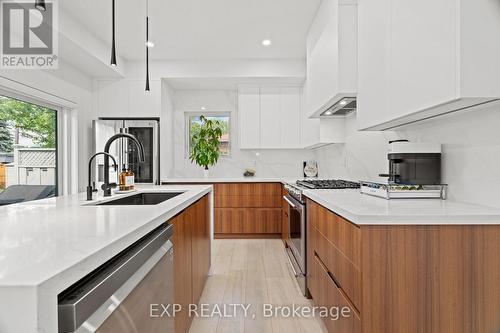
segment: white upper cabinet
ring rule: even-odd
[[[301,87],[286,87],[281,89],[281,118],[279,122],[280,128],[280,146],[284,148],[297,148],[301,147],[301,123],[302,97],[301,99],[302,91]]]
[[[240,149],[247,149],[260,148],[260,98],[259,87],[240,87],[238,90],[238,116],[239,122],[240,144]]]
[[[497,0],[442,0],[438,1],[426,0],[419,1],[401,0],[396,1],[384,0],[377,1],[359,0],[359,65],[358,88],[358,120],[360,129],[383,130],[491,101],[500,97],[500,43],[495,42],[500,34],[500,12]]]
[[[280,123],[283,118],[281,106],[281,89],[277,87],[262,87],[260,90],[260,138],[261,148],[276,148],[281,146],[281,132]]]
[[[151,92],[145,92],[145,80],[96,80],[96,100],[98,117],[122,118],[125,117],[146,118],[159,117],[161,109],[161,80],[154,80],[150,81]]]
[[[323,0],[308,33],[307,42],[307,83],[304,87],[306,96],[305,107],[309,116],[317,116],[328,107],[337,102],[342,98],[348,96],[356,97],[357,78],[357,1],[337,0]]]
[[[238,104],[240,143],[240,149],[294,149],[301,148],[300,129],[301,104],[302,104],[301,98],[302,90],[300,87],[254,86],[241,86],[238,90]]]

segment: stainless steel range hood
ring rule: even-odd
[[[357,105],[356,93],[344,93],[338,94],[333,97],[311,116],[313,118],[333,118],[344,117],[356,111]]]
[[[329,107],[318,116],[323,117],[330,117],[335,116],[333,117],[345,116],[355,111],[357,106],[356,97],[343,97],[335,103]]]

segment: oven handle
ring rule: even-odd
[[[283,198],[291,207],[295,209],[296,208],[297,208],[295,204],[286,196],[283,196]]]

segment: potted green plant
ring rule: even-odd
[[[223,133],[222,131],[222,127],[219,121],[210,120],[203,116],[200,116],[200,121],[201,123],[199,127],[195,132],[191,134],[191,143],[190,161],[204,168],[204,177],[208,179],[209,167],[216,164],[219,158],[219,141]]]

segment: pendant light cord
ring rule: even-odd
[[[146,86],[145,91],[150,91],[149,74],[149,25],[149,0],[146,0]]]

